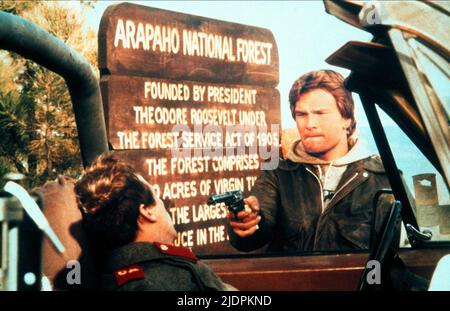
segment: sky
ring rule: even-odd
[[[269,29],[274,35],[278,47],[280,66],[279,70],[280,78],[278,89],[281,95],[282,128],[296,127],[289,111],[288,94],[293,82],[304,73],[312,70],[323,69],[334,69],[347,77],[349,71],[341,68],[328,65],[324,60],[330,55],[350,40],[363,41],[370,41],[371,34],[351,26],[326,13],[323,1],[127,1],[134,3],[189,14],[212,18],[230,22],[234,22]],[[95,10],[88,18],[89,25],[97,31],[103,11],[110,5],[123,1],[98,1],[95,5]],[[357,119],[361,127],[368,125],[358,97],[355,93]]]

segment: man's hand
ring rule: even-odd
[[[230,224],[233,229],[234,233],[241,237],[247,237],[255,233],[258,228],[258,224],[262,218],[259,214],[260,209],[258,199],[254,196],[250,196],[244,199],[244,203],[247,205],[245,211],[242,211],[237,214],[237,218],[232,212],[231,214],[228,210],[227,217],[230,222]]]

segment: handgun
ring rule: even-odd
[[[209,197],[207,204],[210,205],[214,205],[220,203],[225,203],[225,204],[228,208],[230,212],[234,213],[234,214],[237,219],[237,214],[245,209],[244,206],[243,194],[242,191],[238,190],[234,190],[221,194],[214,194]]]

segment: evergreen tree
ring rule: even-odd
[[[6,172],[20,172],[27,177],[25,185],[30,188],[41,185],[47,180],[56,178],[60,174],[75,177],[80,174],[82,169],[80,152],[72,105],[67,87],[63,78],[30,60],[24,59],[16,54],[3,51],[0,55],[0,70],[2,77],[0,81],[0,177]],[[87,2],[79,9],[64,3],[49,1],[0,1],[0,9],[21,16],[46,30],[83,55],[90,64],[97,64],[97,34],[91,29],[85,27],[85,12],[93,8],[93,2]]]

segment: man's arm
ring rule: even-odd
[[[228,231],[230,238],[230,243],[237,249],[243,251],[251,251],[260,248],[269,242],[272,238],[276,220],[277,209],[279,204],[279,186],[277,177],[275,171],[262,171],[261,175],[257,179],[249,197],[244,200],[250,209],[239,213],[236,220],[233,214],[228,214],[229,223],[228,227]]]

